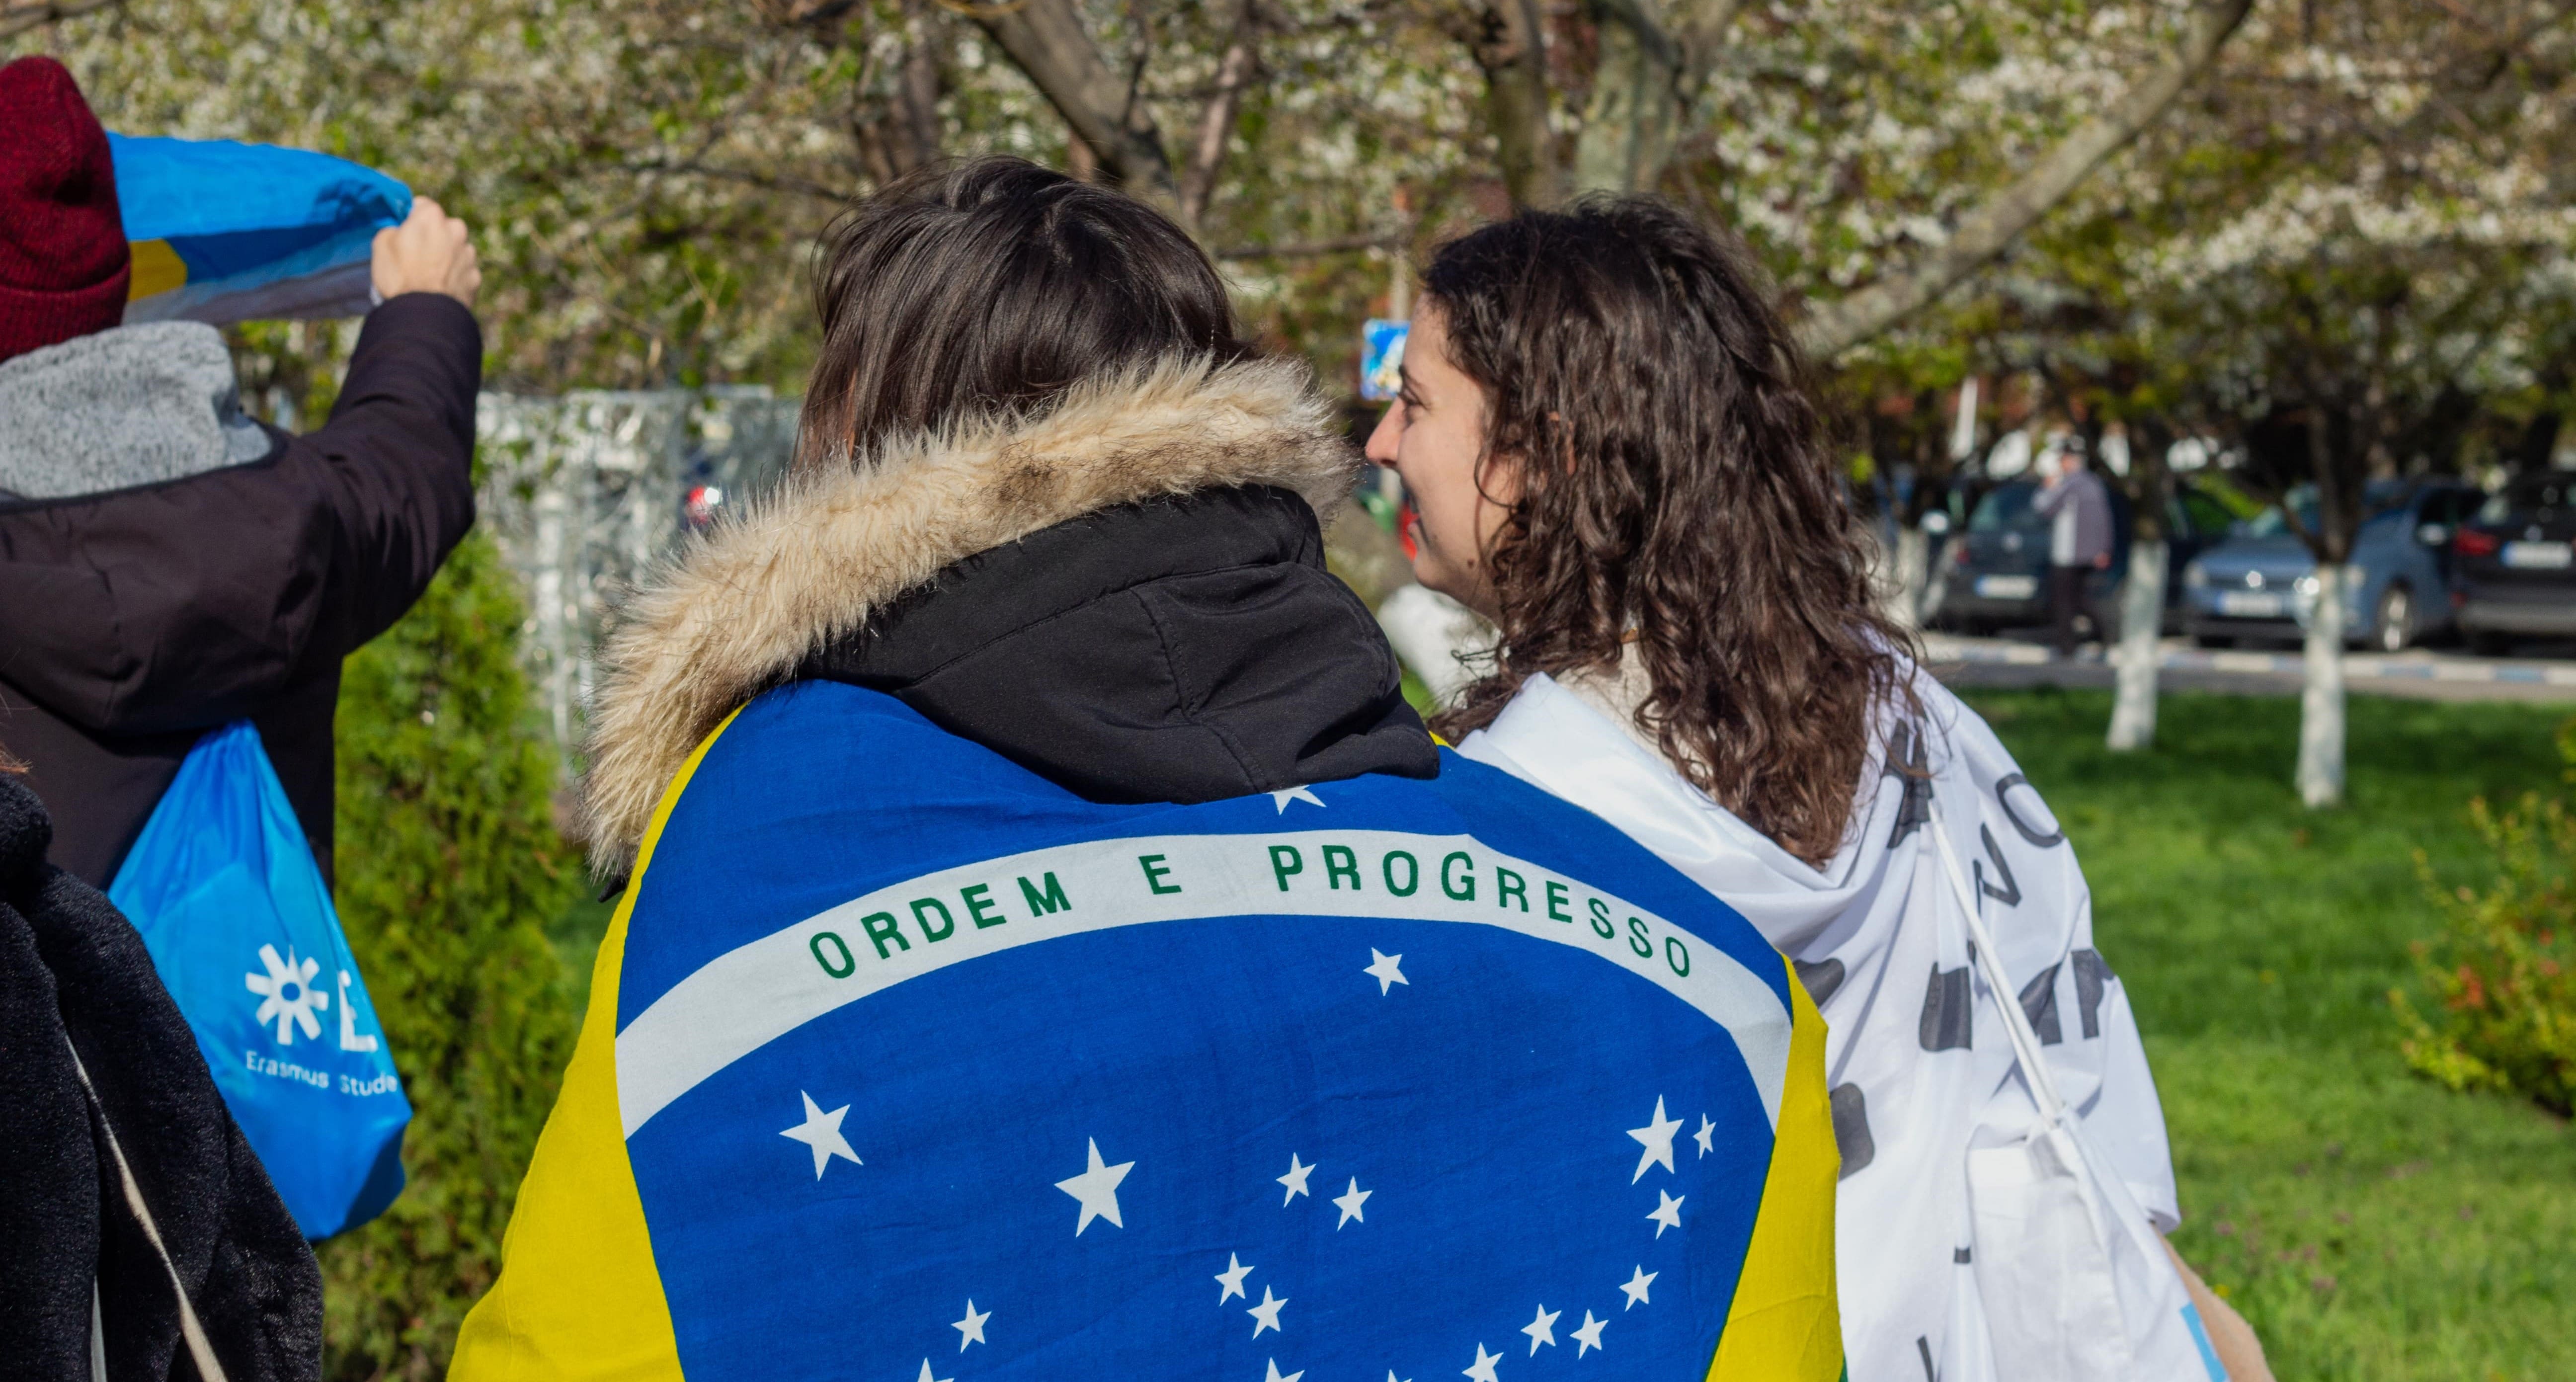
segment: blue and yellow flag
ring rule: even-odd
[[[134,260],[126,323],[184,319],[220,325],[243,320],[320,319],[364,314],[372,304],[370,272],[373,235],[408,216],[413,194],[401,182],[361,165],[316,152],[234,142],[110,136],[119,202]]]
[[[1832,1263],[1833,1149],[1816,1012],[1782,960],[1740,917],[1602,822],[1490,768],[1444,753],[1436,781],[1372,776],[1197,806],[1087,803],[872,691],[817,681],[760,696],[708,739],[667,794],[599,959],[587,1025],[519,1201],[500,1282],[465,1324],[452,1379],[1223,1379],[1258,1382],[1599,1377],[1830,1382],[1841,1370]]]

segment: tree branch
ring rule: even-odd
[[[0,4],[0,40],[38,27],[88,14],[121,4],[123,0],[32,0],[32,3]]]
[[[973,8],[966,11],[1053,106],[1078,138],[1097,155],[1103,168],[1134,192],[1168,207],[1175,198],[1173,172],[1158,130],[1144,109],[1130,100],[1129,86],[1109,67],[1069,0],[1026,0],[1018,4]]]
[[[1257,66],[1254,23],[1253,0],[1238,0],[1231,40],[1219,63],[1216,86],[1203,107],[1179,189],[1179,206],[1183,224],[1194,231],[1205,214],[1226,155],[1243,94]]]
[[[2161,116],[2196,77],[2206,70],[2249,11],[2253,0],[2198,0],[2176,52],[2121,95],[2107,110],[2076,129],[2017,179],[1963,217],[1948,241],[1909,271],[1815,310],[1799,331],[1803,346],[1818,359],[1829,359],[1881,333],[1934,300],[1996,257],[2075,189],[2096,168]]]
[[[648,160],[630,161],[623,166],[628,173],[651,173],[669,176],[693,176],[740,183],[766,190],[786,192],[839,204],[851,203],[859,194],[855,189],[841,189],[799,178],[768,174],[759,171],[705,164],[693,158],[675,162]]]
[[[1307,242],[1222,248],[1211,251],[1213,259],[1232,261],[1271,258],[1309,258],[1383,247],[1393,247],[1401,243],[1401,237],[1393,232],[1374,232]]]

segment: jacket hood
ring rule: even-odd
[[[1174,361],[1133,376],[1082,386],[1040,418],[987,420],[891,442],[847,464],[792,478],[775,494],[691,543],[633,593],[602,653],[603,676],[592,719],[584,830],[596,868],[613,876],[629,867],[663,791],[692,750],[735,706],[798,675],[801,667],[957,562],[1106,508],[1223,489],[1265,485],[1294,492],[1320,514],[1346,496],[1357,464],[1301,368],[1288,362],[1254,361],[1224,367]]]
[[[47,500],[94,494],[167,481],[263,458],[274,446],[268,433],[242,412],[233,362],[218,330],[198,322],[166,322],[118,328],[81,337],[0,362],[0,415],[11,421],[0,433],[0,498]]]

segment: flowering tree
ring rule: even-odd
[[[2568,134],[2576,113],[2564,76],[2576,53],[2567,7],[2510,0],[2469,12],[2381,0],[2275,18],[2238,53],[2245,64],[2187,137],[2196,148],[2181,161],[2201,172],[2164,188],[2178,231],[2129,265],[2137,330],[2188,371],[2185,403],[2202,418],[2250,443],[2249,482],[2287,503],[2283,512],[2317,560],[2307,631],[2298,791],[2312,807],[2338,802],[2344,782],[2343,652],[2347,571],[2372,478],[2459,469],[2472,457],[2479,420],[2532,394],[2564,391],[2562,356],[2576,312],[2576,206],[2569,202]]]

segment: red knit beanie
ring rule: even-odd
[[[123,317],[130,275],[130,250],[123,230],[107,137],[66,68],[50,57],[30,56],[0,66],[0,360],[116,326]]]

